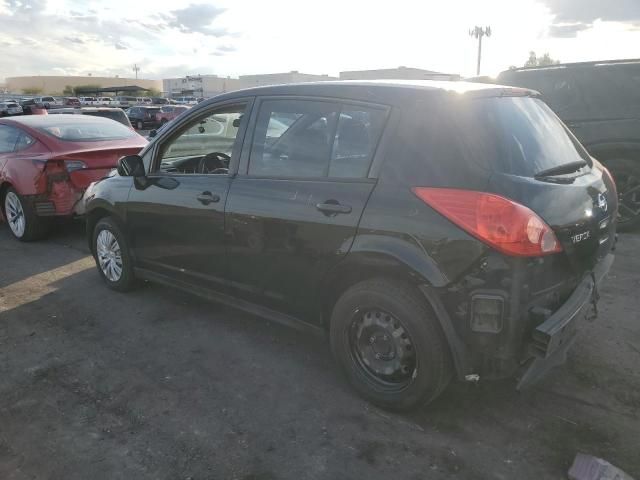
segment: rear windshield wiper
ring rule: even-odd
[[[561,165],[544,170],[535,174],[534,178],[538,179],[541,178],[546,178],[554,176],[572,173],[579,170],[589,164],[585,160],[580,160]]]

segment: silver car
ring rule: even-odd
[[[17,102],[2,102],[0,105],[0,116],[5,116],[20,115],[24,112],[22,108]]]

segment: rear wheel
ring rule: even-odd
[[[132,289],[135,285],[135,279],[132,262],[124,236],[115,221],[112,218],[106,217],[98,221],[94,229],[92,247],[94,256],[99,273],[109,288],[118,291],[127,291]]]
[[[2,203],[4,216],[11,232],[16,239],[26,242],[41,239],[48,231],[49,222],[43,219],[38,217],[33,207],[20,196],[13,188],[9,188],[6,192]]]
[[[375,279],[358,283],[347,290],[335,305],[331,318],[330,335],[332,351],[352,384],[359,393],[373,403],[385,408],[396,410],[404,410],[428,403],[437,397],[449,383],[452,375],[452,369],[449,349],[436,318],[424,299],[410,285],[384,279]]]
[[[640,226],[640,159],[636,160],[632,159],[614,159],[605,161],[605,165],[610,171],[615,180],[618,193],[619,208],[618,209],[618,230],[623,232],[632,230]]]

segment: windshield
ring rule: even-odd
[[[465,132],[452,140],[465,157],[491,170],[514,175],[531,177],[541,172],[553,169],[557,167],[578,162],[590,162],[589,155],[546,104],[539,99],[528,97],[496,97],[476,99],[465,102],[452,102],[450,110],[451,114],[451,124],[445,129],[452,132]]]
[[[84,117],[84,121],[75,121],[71,119],[58,122],[54,125],[51,125],[38,127],[39,130],[60,140],[86,142],[127,139],[136,135],[134,132],[120,123],[98,119],[91,121]]]

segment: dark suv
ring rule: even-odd
[[[503,72],[498,76],[497,83],[528,88],[539,91],[545,101],[569,127],[589,152],[607,166],[616,181],[620,203],[618,229],[628,231],[640,226],[640,60],[618,60],[557,65],[546,67],[516,69]]]
[[[574,340],[577,327],[597,301],[597,285],[613,262],[617,203],[614,184],[606,169],[593,159],[543,102],[529,90],[463,83],[324,82],[315,84],[264,87],[229,93],[200,104],[168,125],[139,155],[121,158],[117,173],[93,185],[86,193],[88,241],[103,280],[114,290],[128,290],[138,278],[155,281],[237,307],[272,320],[328,332],[333,353],[356,389],[371,401],[388,408],[408,408],[434,399],[454,376],[464,381],[517,375],[522,388],[560,360]]]

